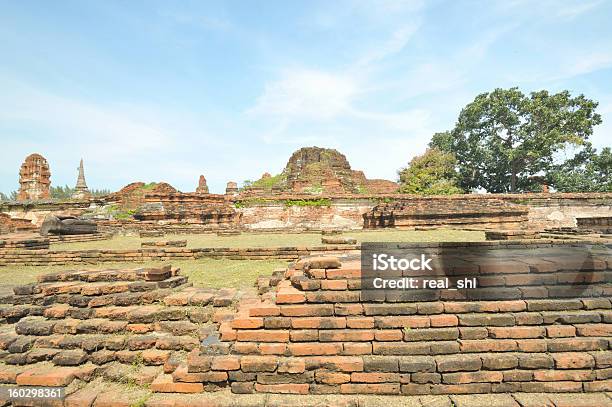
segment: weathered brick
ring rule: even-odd
[[[341,329],[347,326],[347,318],[327,317],[305,317],[303,318],[294,318],[290,319],[291,325],[294,329]]]
[[[16,384],[22,386],[45,386],[56,387],[67,386],[75,377],[78,368],[72,367],[55,367],[55,368],[47,370],[32,369],[19,374],[16,379]]]
[[[478,371],[476,372],[445,373],[442,376],[442,382],[446,384],[462,384],[471,383],[494,382],[500,382],[503,380],[503,376],[502,372],[496,371]]]
[[[334,385],[340,384],[347,383],[351,381],[351,375],[349,374],[338,372],[322,370],[315,371],[315,381],[319,383]]]
[[[515,327],[488,327],[489,335],[492,338],[510,338],[514,339],[533,338],[540,338],[545,336],[545,328],[541,327],[519,326]]]
[[[552,356],[556,369],[576,369],[591,368],[595,366],[595,362],[594,358],[590,354],[584,353],[553,353]]]
[[[482,361],[480,357],[476,355],[460,355],[456,356],[440,356],[435,359],[437,366],[437,370],[440,372],[473,371],[478,370],[482,367]]]
[[[401,372],[408,372],[412,373],[419,372],[435,372],[436,368],[436,363],[433,357],[427,356],[414,356],[412,357],[403,357],[399,358],[399,368]]]
[[[364,371],[369,372],[398,372],[400,367],[399,363],[401,359],[393,357],[375,356],[363,356],[363,367]]]
[[[552,326],[546,326],[547,336],[551,338],[564,337],[571,337],[576,336],[576,328],[571,325],[552,325]]]
[[[342,344],[338,343],[323,343],[315,342],[313,343],[289,343],[288,348],[289,352],[294,356],[321,355],[336,355],[342,353]]]
[[[329,316],[333,315],[334,310],[334,306],[331,304],[312,305],[308,304],[309,305],[284,305],[280,307],[280,314],[283,316],[295,317],[310,316]]]
[[[323,330],[319,331],[319,340],[322,342],[351,342],[370,341],[374,340],[374,330],[347,329],[345,330]]]
[[[255,389],[257,392],[268,393],[291,394],[308,394],[309,386],[308,384],[297,384],[293,383],[281,384],[265,384],[255,383]]]
[[[350,381],[356,383],[392,383],[396,382],[399,383],[400,379],[399,373],[370,372],[355,372],[350,375]]]
[[[238,341],[266,342],[289,342],[289,332],[282,330],[240,330],[242,331],[237,331],[236,336]]]
[[[240,365],[243,372],[272,372],[276,369],[278,361],[276,357],[270,356],[252,356],[243,356],[240,360]]]
[[[541,369],[552,368],[554,364],[552,356],[547,354],[522,354],[518,356],[519,367],[527,369]]]
[[[400,384],[387,384],[389,383],[381,384],[359,384],[347,383],[341,385],[341,393],[346,394],[400,394]]]
[[[213,358],[211,366],[211,370],[216,370],[227,371],[236,370],[240,369],[241,363],[239,357],[231,356],[218,356]]]

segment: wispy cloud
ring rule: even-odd
[[[348,111],[352,101],[358,91],[358,87],[352,78],[346,76],[310,69],[291,69],[285,71],[282,78],[266,85],[262,95],[258,97],[254,107],[250,108],[247,113],[251,115],[273,116],[275,117],[295,119],[299,118],[321,120],[325,120],[333,118]]]

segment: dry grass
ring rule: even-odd
[[[226,247],[238,248],[261,247],[319,246],[321,246],[321,233],[246,233],[235,236],[219,236],[215,234],[169,235],[159,238],[141,238],[137,236],[117,236],[109,240],[74,243],[61,243],[52,245],[52,250],[80,250],[103,249],[139,249],[141,241],[180,240],[187,240],[187,248],[203,248]],[[399,230],[357,231],[345,232],[345,236],[357,238],[358,242],[428,242],[451,241],[484,241],[484,233],[479,231],[466,231],[447,229],[439,229],[427,231]]]

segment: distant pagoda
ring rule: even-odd
[[[78,170],[78,175],[77,182],[75,187],[75,191],[72,196],[72,198],[77,199],[81,199],[90,198],[91,194],[87,186],[84,174],[84,169],[83,160],[81,158],[80,163]]]

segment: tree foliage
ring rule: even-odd
[[[458,161],[461,187],[467,190],[482,188],[490,192],[513,192],[533,189],[534,180],[531,176],[546,173],[554,167],[553,155],[571,145],[584,145],[593,131],[594,126],[601,123],[601,116],[594,111],[599,104],[581,95],[573,98],[567,90],[553,95],[546,90],[532,92],[528,97],[516,88],[496,89],[492,92],[479,95],[461,111],[455,127],[451,132],[435,134],[429,146],[454,153]]]
[[[585,149],[577,154],[571,159],[555,167],[549,174],[548,179],[552,187],[561,192],[612,192],[612,151],[609,147],[603,148],[599,154],[588,144]]]
[[[423,155],[417,156],[412,159],[407,167],[399,171],[400,192],[404,193],[433,195],[462,193],[464,191],[457,186],[456,160],[453,154],[449,152],[444,152],[437,148],[429,148]]]

